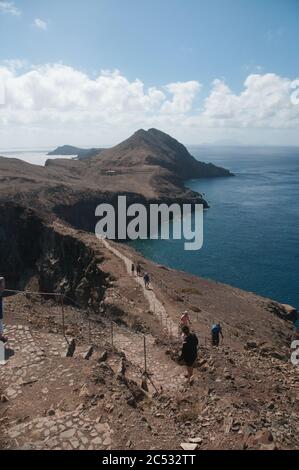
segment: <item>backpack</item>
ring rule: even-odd
[[[218,334],[219,334],[221,330],[221,329],[220,325],[216,324],[214,326],[213,324],[211,331],[213,332],[211,333]]]

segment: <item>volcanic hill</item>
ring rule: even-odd
[[[189,178],[231,176],[230,171],[208,164],[199,162],[191,156],[185,147],[174,139],[161,131],[152,129],[148,131],[140,130],[124,142],[110,149],[102,151],[95,156],[81,160],[57,159],[47,161],[45,167],[32,165],[16,159],[0,157],[0,201],[12,201],[23,206],[38,209],[43,215],[57,214],[61,216],[70,212],[72,207],[80,212],[80,206],[89,207],[91,211],[101,202],[109,202],[115,200],[118,194],[126,194],[131,201],[137,201],[147,203],[151,201],[201,202],[207,205],[199,194],[184,188],[184,181]],[[84,226],[79,228],[88,228]]]

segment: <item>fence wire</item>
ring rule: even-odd
[[[156,365],[150,350],[155,347],[155,338],[151,336],[133,331],[105,317],[105,310],[99,308],[99,314],[95,313],[95,309],[81,305],[75,300],[62,293],[28,291],[5,289],[6,293],[25,295],[23,296],[31,295],[49,298],[53,298],[57,300],[57,306],[61,308],[61,315],[60,328],[67,345],[69,346],[71,338],[77,341],[83,340],[83,342],[95,347],[100,348],[109,346],[116,350],[125,353],[126,357],[140,373],[140,377],[146,377],[151,383],[154,389],[158,391],[156,383],[159,383],[161,389],[164,381],[158,378],[153,371]],[[175,342],[179,343],[179,321],[178,324],[178,333],[177,338],[173,333],[171,325],[172,320],[162,315],[156,315],[157,320],[161,323],[162,328],[165,333],[163,339],[164,344],[173,346]],[[81,329],[79,333],[73,333],[72,328],[74,325],[73,319],[67,317],[72,314],[66,308],[66,306],[76,307],[82,316]],[[208,339],[204,337],[205,345]],[[68,333],[70,328],[71,334]],[[162,281],[162,288],[164,284]]]

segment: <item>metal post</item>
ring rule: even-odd
[[[63,334],[65,337],[65,322],[64,307],[64,301],[63,296],[61,296],[61,300],[62,316],[62,324]]]
[[[110,330],[111,336],[111,342],[112,348],[114,348],[114,344],[113,331],[113,323],[111,320],[111,332]]]
[[[5,365],[6,361],[5,360],[5,349],[4,344],[1,340],[0,342],[0,365]]]
[[[144,362],[144,373],[147,377],[147,357],[146,342],[146,336],[144,335]]]
[[[62,325],[63,335],[67,343],[70,344],[66,335],[65,330],[65,322],[64,305],[64,297],[65,296],[61,295],[61,300],[62,316]]]
[[[89,315],[88,317],[88,338],[90,344],[91,342],[91,325]]]

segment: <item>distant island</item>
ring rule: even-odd
[[[102,152],[105,149],[99,148],[95,148],[85,149],[69,145],[58,146],[55,150],[49,152],[47,155],[50,156],[76,156],[80,160],[94,156]]]

